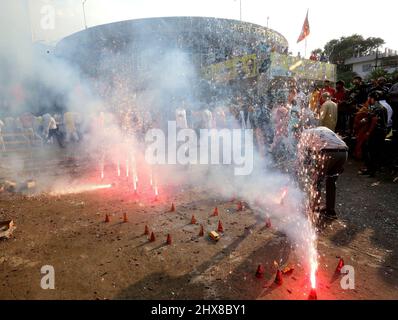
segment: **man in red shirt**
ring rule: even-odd
[[[336,82],[336,90],[334,96],[332,97],[334,101],[338,104],[346,100],[346,93],[345,82],[342,80]]]
[[[329,80],[325,80],[324,83],[324,87],[321,89],[320,94],[320,101],[319,105],[322,105],[325,101],[322,97],[323,93],[328,92],[332,98],[333,96],[334,98],[336,91],[332,86],[331,88],[330,82]]]
[[[349,114],[348,113],[349,111],[347,107],[346,99],[347,91],[345,87],[345,82],[341,80],[336,82],[336,91],[332,99],[333,101],[337,103],[338,107],[338,120],[336,128],[336,131],[342,134],[344,134],[348,126],[348,118]]]

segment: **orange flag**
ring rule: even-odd
[[[308,17],[308,9],[307,12],[304,23],[302,29],[301,33],[297,41],[297,43],[298,43],[306,38],[310,33],[310,29]]]

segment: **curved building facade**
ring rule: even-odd
[[[166,50],[177,49],[186,53],[195,68],[201,68],[240,56],[255,54],[261,46],[272,47],[275,52],[283,52],[288,46],[287,40],[278,32],[259,25],[235,20],[198,17],[166,17],[164,18],[150,18],[124,21],[93,27],[73,34],[65,38],[58,43],[56,49],[56,54],[77,65],[85,73],[91,76],[97,76],[99,72],[103,73],[100,67],[105,59],[111,53],[114,58],[123,55],[125,67],[133,72],[144,70],[158,56],[162,56]]]

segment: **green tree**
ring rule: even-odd
[[[384,78],[389,79],[389,75],[387,71],[382,68],[378,67],[380,68],[376,68],[367,76],[367,80],[375,80],[379,78],[380,77],[386,77]]]
[[[375,37],[364,38],[362,35],[355,34],[348,37],[342,37],[339,39],[335,39],[328,41],[324,47],[324,53],[329,57],[329,61],[337,65],[337,76],[338,80],[344,80],[348,84],[351,80],[353,75],[355,75],[349,67],[344,64],[346,59],[348,59],[357,55],[367,55],[371,54],[371,52],[376,50],[385,43],[383,39]],[[348,78],[351,76],[350,80]]]
[[[339,39],[334,39],[325,44],[324,50],[325,54],[329,57],[330,62],[337,64],[344,64],[345,60],[352,57],[356,55],[367,55],[381,46],[385,43],[383,39],[374,37],[364,38],[363,36],[357,34],[347,37],[342,37]]]
[[[321,55],[324,51],[320,48],[318,48],[312,51],[312,52],[318,55]]]

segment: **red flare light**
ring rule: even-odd
[[[308,300],[317,300],[317,294],[315,289],[313,289],[315,288],[311,289],[310,294],[309,292]]]
[[[196,219],[194,215],[192,215],[191,222],[189,223],[194,224],[198,223],[197,222]]]
[[[267,218],[265,226],[267,228],[271,228],[272,226],[270,218]]]
[[[341,258],[340,258],[337,266],[335,272],[336,274],[340,274],[341,272],[342,267],[343,269],[344,264],[344,260]]]
[[[216,206],[213,212],[213,216],[218,216],[219,212],[218,213],[218,209]]]

